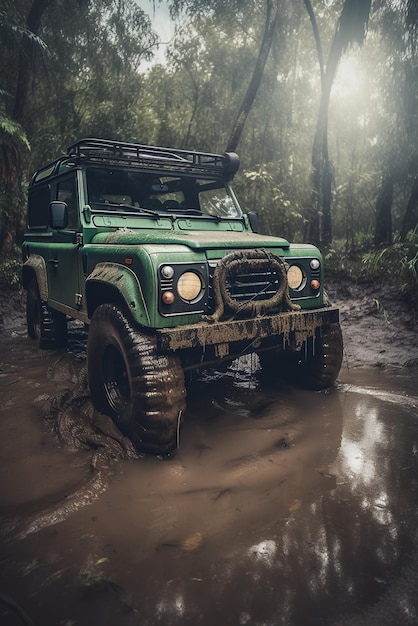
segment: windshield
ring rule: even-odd
[[[114,168],[98,168],[88,167],[86,174],[87,178],[88,202],[93,211],[114,211],[136,210],[140,213],[141,209],[147,212],[214,216],[220,218],[241,218],[241,211],[229,187],[221,179],[195,177],[179,174],[156,175],[155,173]]]

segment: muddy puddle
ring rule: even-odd
[[[137,455],[106,419],[94,419],[84,385],[83,329],[73,328],[69,352],[38,352],[25,337],[23,325],[0,334],[0,625],[52,626],[250,625],[255,626],[336,624],[347,625],[418,624],[418,540],[418,391],[415,370],[343,369],[338,387],[326,393],[300,392],[283,383],[273,390],[262,386],[256,357],[237,362],[224,375],[207,372],[192,383],[177,456],[169,460]]]

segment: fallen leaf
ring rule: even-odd
[[[183,541],[182,546],[183,550],[190,551],[197,549],[201,544],[203,538],[201,533],[200,532],[196,532],[196,533],[190,536],[186,539]]]

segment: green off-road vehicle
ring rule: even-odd
[[[96,409],[113,417],[123,432],[129,435],[139,451],[168,455],[177,448],[179,423],[186,403],[185,372],[201,367],[216,367],[243,354],[257,352],[263,369],[272,377],[284,377],[305,388],[322,389],[334,384],[341,366],[343,349],[338,310],[324,302],[322,256],[313,245],[290,244],[285,239],[258,234],[256,213],[243,214],[229,184],[240,165],[236,153],[220,155],[85,138],[69,148],[67,154],[34,173],[29,189],[27,226],[23,248],[23,284],[27,292],[27,335],[38,341],[41,348],[64,348],[67,335],[67,318],[75,318],[89,325],[87,348],[87,370],[91,398]]]

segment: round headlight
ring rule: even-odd
[[[174,274],[174,268],[168,265],[164,265],[166,266],[162,266],[160,271],[163,278],[167,279],[171,279],[172,278]]]
[[[290,289],[294,290],[298,290],[303,286],[305,278],[302,269],[297,265],[291,265],[287,271],[288,283]]]
[[[198,274],[189,271],[182,274],[179,279],[177,283],[177,290],[179,295],[183,300],[187,302],[191,302],[195,300],[201,294],[203,286],[202,281]]]
[[[310,261],[310,266],[312,270],[316,270],[319,269],[320,265],[320,261],[319,260],[315,258]]]

